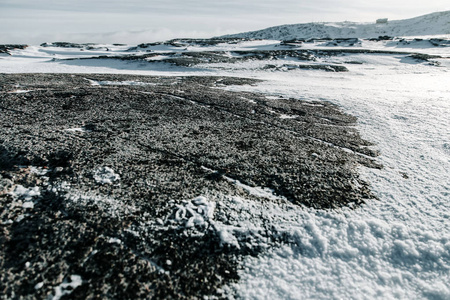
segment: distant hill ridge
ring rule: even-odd
[[[289,40],[294,39],[325,38],[373,38],[386,35],[399,37],[404,36],[439,35],[450,34],[450,11],[443,11],[429,14],[409,19],[388,21],[387,23],[376,23],[375,20],[371,23],[341,22],[320,22],[286,25],[276,26],[261,30],[222,36],[225,37],[252,38],[259,39]]]

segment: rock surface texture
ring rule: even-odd
[[[276,201],[320,209],[355,207],[373,198],[367,183],[359,178],[357,165],[379,168],[373,158],[378,154],[370,149],[371,143],[362,139],[355,128],[356,118],[346,114],[330,103],[267,97],[262,94],[228,91],[225,87],[232,85],[255,84],[254,80],[238,78],[204,77],[151,77],[124,75],[17,74],[0,76],[0,299],[94,299],[201,298],[205,296],[228,298],[233,296],[221,287],[238,278],[239,261],[246,255],[258,255],[266,248],[289,242],[289,238],[268,228],[258,231],[224,230],[233,221],[226,205],[241,197],[263,202]]]

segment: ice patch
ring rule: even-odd
[[[120,180],[120,176],[114,172],[115,171],[108,167],[99,167],[99,168],[95,170],[93,176],[96,182],[102,184],[111,184],[119,180]]]

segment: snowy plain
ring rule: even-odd
[[[269,249],[257,257],[244,257],[239,283],[224,288],[225,293],[235,291],[243,299],[450,299],[450,133],[449,129],[450,101],[450,47],[436,47],[424,45],[422,41],[412,39],[409,44],[380,41],[376,42],[365,40],[359,45],[351,48],[381,50],[387,53],[349,53],[321,58],[313,63],[345,65],[349,72],[326,72],[322,70],[264,70],[262,61],[247,61],[240,63],[206,63],[189,68],[154,62],[111,59],[63,60],[69,58],[83,58],[104,55],[129,55],[128,46],[99,45],[93,50],[53,47],[31,46],[23,50],[13,50],[10,55],[0,55],[0,73],[112,73],[167,76],[214,75],[257,78],[265,81],[249,86],[226,87],[230,89],[265,93],[269,97],[290,98],[307,101],[328,101],[339,105],[345,111],[359,118],[358,129],[364,138],[375,143],[381,154],[378,159],[385,168],[377,170],[360,167],[361,172],[379,199],[371,201],[356,209],[316,210],[285,203],[257,202],[243,198],[223,203],[227,214],[234,216],[234,224],[220,229],[225,242],[232,240],[233,230],[255,230],[268,222],[279,232],[285,232],[292,243]],[[237,50],[284,49],[278,40],[258,40],[204,47],[197,46],[177,47],[160,45],[137,51],[160,52],[162,56],[170,52],[197,51],[228,51],[230,55]],[[410,57],[413,52],[441,56],[430,61],[418,61]],[[298,45],[299,49],[331,49],[321,41],[305,45]],[[282,66],[286,60],[267,61]],[[26,92],[25,87],[17,86],[17,92]],[[293,64],[303,64],[297,61],[288,61]],[[212,202],[225,200],[207,199]]]
[[[240,287],[246,298],[329,299],[349,298],[354,299],[380,298],[387,299],[450,299],[450,228],[449,180],[450,154],[449,148],[450,78],[448,66],[437,68],[427,65],[402,63],[401,58],[381,55],[357,57],[353,59],[364,60],[366,64],[353,66],[348,73],[342,74],[319,72],[297,71],[281,78],[270,74],[263,77],[269,81],[256,88],[248,89],[285,97],[300,98],[304,100],[322,100],[336,103],[359,118],[359,129],[365,138],[376,143],[381,153],[379,160],[385,167],[381,170],[360,168],[380,199],[367,204],[353,211],[329,211],[297,210],[291,215],[282,213],[275,208],[274,216],[282,215],[285,225],[297,235],[296,245],[310,244],[311,250],[306,254],[287,246],[256,261],[249,260]]]

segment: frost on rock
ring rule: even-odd
[[[96,182],[102,184],[111,184],[116,181],[120,180],[120,176],[114,172],[115,171],[108,167],[99,167],[99,168],[95,170],[93,176]]]

